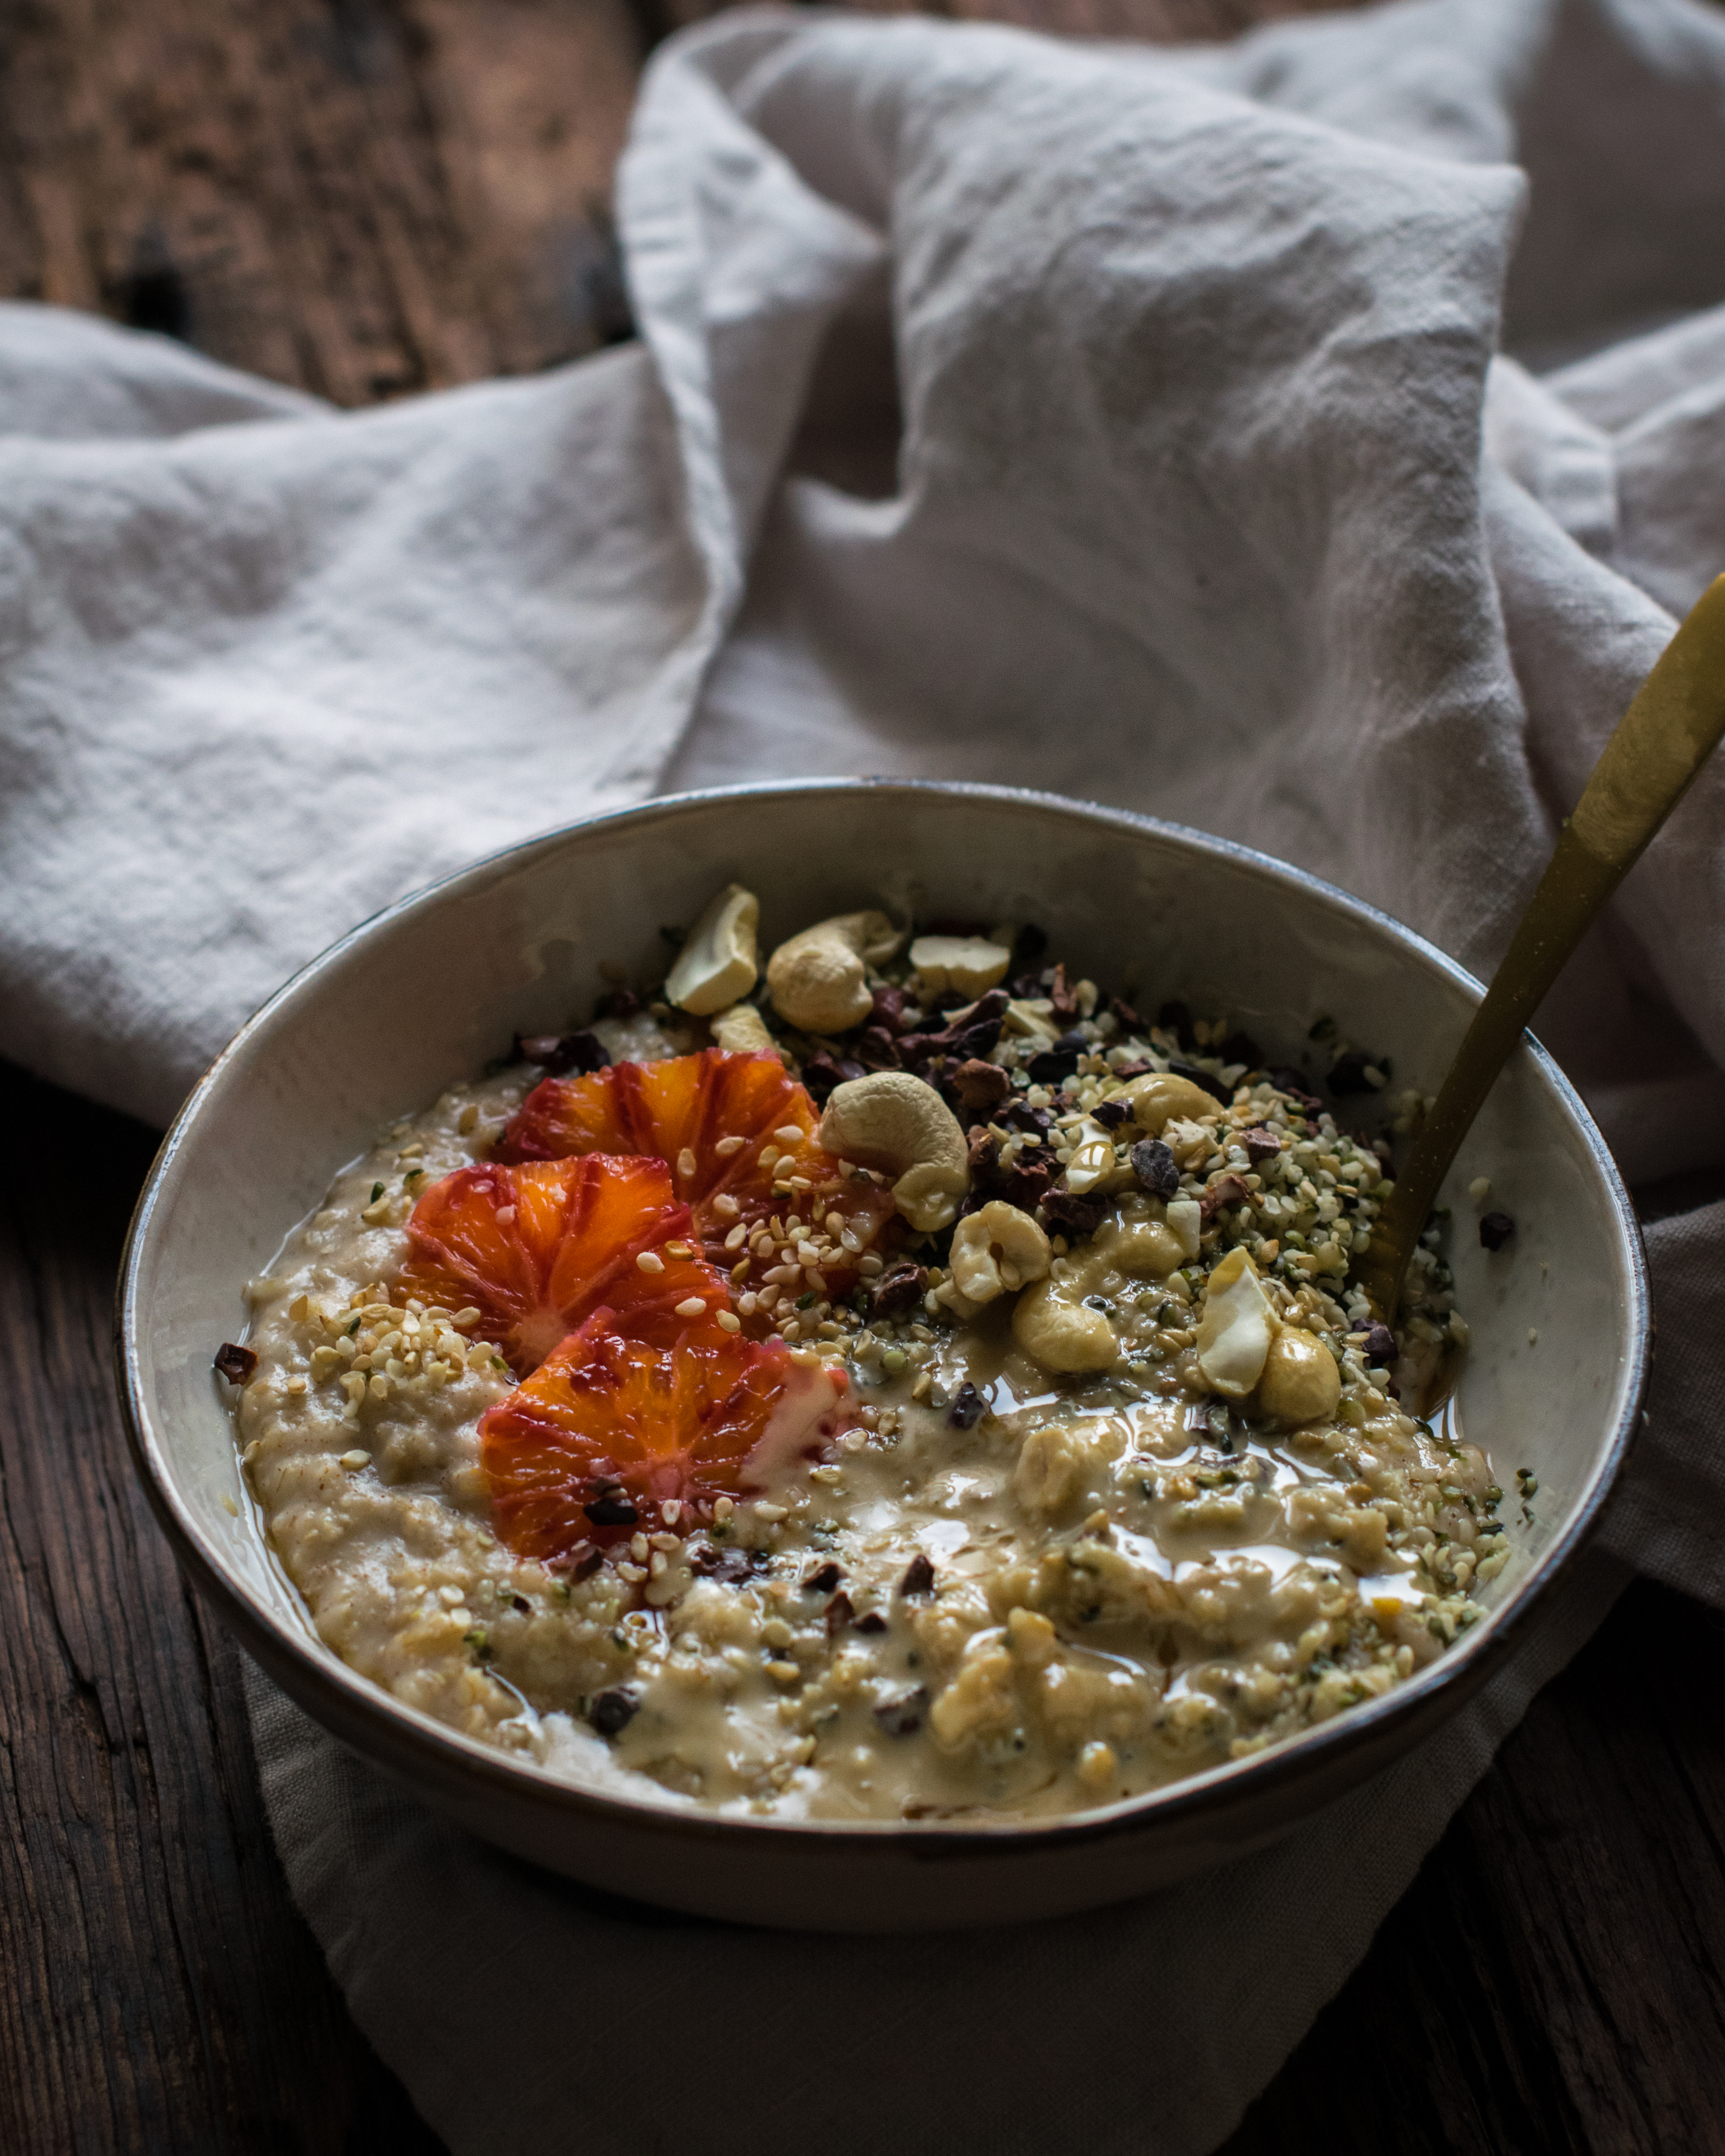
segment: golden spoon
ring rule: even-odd
[[[1712,584],[1681,625],[1609,740],[1572,814],[1563,824],[1553,855],[1478,1009],[1378,1221],[1358,1272],[1377,1316],[1393,1323],[1409,1263],[1445,1176],[1496,1078],[1563,966],[1725,734],[1725,575]]]

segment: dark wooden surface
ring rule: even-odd
[[[400,2086],[357,2035],[286,1892],[263,1815],[233,1649],[182,1585],[132,1481],[109,1376],[109,1306],[125,1219],[153,1147],[143,1130],[0,1067],[0,2152],[435,2152]],[[94,308],[347,404],[559,361],[629,332],[607,220],[609,177],[644,53],[704,0],[0,0],[0,294]],[[1347,1986],[1230,2144],[1230,2156],[1489,2156],[1497,2152],[1725,2152],[1725,1743],[1717,1712],[1725,1623],[1666,1592],[1641,1586],[1532,1711]],[[1220,35],[1281,8],[1266,0],[955,0],[947,11],[1122,36]]]

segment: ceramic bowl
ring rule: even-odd
[[[1473,1330],[1458,1401],[1464,1430],[1486,1447],[1505,1483],[1523,1466],[1539,1478],[1536,1519],[1486,1597],[1484,1620],[1414,1680],[1279,1747],[1163,1790],[1077,1816],[1031,1822],[793,1823],[716,1817],[588,1791],[466,1738],[390,1697],[324,1648],[258,1529],[211,1353],[244,1323],[242,1288],[378,1128],[482,1069],[519,1032],[556,1031],[589,1009],[603,963],[641,978],[665,963],[660,923],[691,919],[717,885],[745,880],[762,897],[763,943],[830,914],[877,901],[936,916],[1035,920],[1067,962],[1155,1005],[1169,995],[1230,1014],[1276,1058],[1297,1061],[1320,1015],[1393,1059],[1394,1086],[1435,1087],[1481,988],[1432,945],[1333,887],[1252,851],[1135,815],[991,787],[842,781],[691,794],[574,825],[484,861],[368,921],[292,980],[246,1025],[204,1078],[167,1139],[135,1216],[119,1305],[120,1380],[140,1472],[187,1573],[265,1671],[339,1739],[478,1835],[569,1876],[675,1908],[762,1922],[842,1929],[918,1928],[1024,1918],[1123,1898],[1268,1843],[1435,1729],[1475,1692],[1558,1593],[1618,1471],[1640,1404],[1649,1340],[1648,1291],[1635,1217],[1602,1140],[1563,1075],[1530,1039],[1509,1065],[1450,1179],[1458,1300]],[[1518,1231],[1501,1256],[1480,1249],[1466,1186],[1483,1173]]]

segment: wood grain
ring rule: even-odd
[[[352,406],[420,389],[547,367],[628,333],[630,324],[608,218],[612,176],[643,57],[659,38],[710,10],[703,0],[0,0],[0,295],[100,310],[119,321],[184,338],[218,359]],[[1091,33],[1167,38],[1230,34],[1251,19],[1299,10],[1290,0],[956,0],[947,13]]]
[[[182,1584],[133,1481],[109,1374],[112,1284],[130,1204],[154,1147],[143,1129],[0,1065],[0,1125],[15,1137],[0,1196],[0,2149],[256,2156],[375,2149],[434,2156],[439,2145],[355,2030],[285,1887],[263,1815],[233,1649]],[[1725,1734],[1715,1710],[1725,1620],[1666,1591],[1640,1586],[1532,1713],[1450,1830],[1361,1967],[1229,2144],[1228,2156],[1717,2155],[1725,2127]]]

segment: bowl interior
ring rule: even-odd
[[[480,865],[368,922],[287,987],[238,1039],[187,1105],[141,1208],[122,1299],[123,1344],[141,1450],[172,1524],[205,1564],[300,1654],[337,1671],[257,1530],[211,1355],[246,1322],[242,1288],[377,1129],[507,1050],[511,1034],[583,1023],[608,978],[655,978],[668,956],[661,930],[689,921],[718,884],[735,878],[759,892],[763,946],[827,914],[874,902],[932,917],[1037,922],[1056,957],[1151,1009],[1169,995],[1248,1029],[1272,1059],[1326,1066],[1307,1035],[1321,1017],[1393,1065],[1390,1090],[1435,1088],[1478,993],[1459,968],[1379,915],[1264,858],[1139,819],[999,790],[842,782],[686,798],[564,831]],[[1511,1566],[1488,1594],[1489,1617],[1422,1682],[1476,1651],[1597,1502],[1614,1466],[1640,1383],[1645,1306],[1634,1219],[1596,1132],[1548,1058],[1524,1045],[1505,1073],[1446,1185],[1458,1300],[1473,1329],[1458,1405],[1465,1432],[1486,1447],[1508,1495],[1517,1468],[1537,1475],[1540,1491]],[[1480,1248],[1468,1183],[1483,1175],[1517,1233],[1501,1255]],[[377,1713],[424,1720],[375,1692]]]

